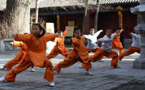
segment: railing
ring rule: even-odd
[[[12,43],[13,39],[0,39],[0,53],[10,53],[15,51],[19,51],[21,49],[19,47],[15,47],[11,45],[10,44],[11,41]]]

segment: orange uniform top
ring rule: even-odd
[[[120,40],[120,34],[124,31],[122,30],[124,29],[120,30],[119,35],[114,37],[112,43],[112,48],[118,48],[116,47],[123,48],[123,46]],[[115,31],[115,33],[116,33],[116,32]]]
[[[89,61],[89,56],[87,48],[86,48],[84,43],[85,39],[86,38],[82,36],[81,39],[78,39],[75,37],[70,40],[72,40],[72,44],[73,48],[71,52],[71,54],[74,54],[77,59],[79,56],[84,63],[88,63]]]
[[[64,41],[65,37],[68,32],[68,30],[66,30],[63,32],[63,36],[61,37],[57,37],[55,38],[56,46],[54,47],[57,47],[63,54],[66,49],[65,44],[64,46]]]
[[[13,41],[13,46],[20,47],[21,48],[20,51],[19,51],[14,59],[17,60],[21,61],[19,63],[23,60],[26,54],[26,52],[28,49],[26,44],[20,41]],[[20,59],[22,60],[19,60]]]
[[[27,54],[25,58],[25,60],[32,61],[35,67],[36,66],[43,67],[44,63],[44,62],[46,59],[46,42],[49,41],[53,41],[55,38],[55,34],[46,34],[43,36],[39,38],[38,38],[31,34],[23,35],[25,34],[18,34],[18,37],[14,39],[17,41],[21,41],[25,43],[27,45],[28,49]]]
[[[26,44],[21,41],[13,41],[13,46],[22,48],[20,49],[20,53],[21,51],[24,55],[27,50],[28,49]]]

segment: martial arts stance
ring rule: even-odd
[[[86,48],[84,43],[85,37],[79,35],[81,35],[81,34],[79,29],[77,29],[76,31],[75,29],[74,36],[76,36],[68,41],[71,42],[73,47],[73,48],[70,53],[64,60],[64,61],[61,62],[55,66],[55,70],[59,73],[61,69],[62,68],[66,68],[74,64],[79,61],[83,63],[83,66],[86,70],[87,72],[85,73],[91,75],[93,74],[89,71],[92,67],[91,64],[89,60],[88,50]]]
[[[63,32],[59,31],[55,34],[57,34],[57,37],[55,39],[56,44],[52,50],[47,56],[47,59],[50,59],[55,57],[59,54],[61,54],[61,55],[66,57],[69,53],[69,52],[66,47],[65,48],[64,41],[65,37],[68,32],[68,30],[66,30],[62,33]]]
[[[23,35],[25,34],[18,34],[15,36],[15,40],[24,42],[27,45],[28,49],[28,50],[25,57],[22,62],[17,65],[19,66],[17,66],[6,74],[6,75],[1,78],[0,77],[0,81],[14,82],[16,78],[17,74],[18,74],[25,70],[31,66],[34,65],[34,66],[43,68],[46,67],[46,71],[44,77],[46,80],[50,82],[49,86],[55,86],[55,84],[53,80],[54,80],[54,75],[52,63],[48,60],[47,61],[46,54],[46,42],[49,41],[53,41],[55,38],[55,34],[45,34],[45,30],[42,28],[40,24],[33,24],[32,27],[31,34]]]
[[[90,57],[90,61],[95,62],[99,60],[100,60],[101,57],[105,56],[109,58],[111,58],[112,56],[111,67],[117,68],[118,66],[118,56],[117,52],[113,51],[112,50],[112,42],[113,38],[118,34],[112,34],[112,30],[108,29],[106,32],[106,35],[102,38],[98,39],[98,43],[97,41],[98,44],[99,42],[103,44],[102,45],[101,48],[98,48],[95,54]]]
[[[85,48],[87,48],[89,53],[92,52],[96,52],[96,51],[98,48],[98,44],[96,44],[97,40],[97,38],[100,34],[100,33],[104,31],[102,30],[100,30],[95,33],[94,34],[94,30],[93,27],[90,31],[90,34],[88,35],[84,35],[84,36],[88,41],[87,47]]]
[[[119,60],[121,61],[124,56],[127,56],[133,54],[135,52],[141,53],[140,52],[140,35],[137,33],[130,33],[130,34],[132,37],[133,42],[131,46],[124,52],[122,53],[124,54],[119,55]]]
[[[118,49],[119,50],[119,54],[120,56],[123,52],[123,48],[124,49],[122,44],[120,40],[120,34],[122,33],[123,29],[117,29],[117,31],[113,34],[119,34],[113,38],[112,45],[113,50],[114,49]]]
[[[11,70],[13,66],[14,66],[21,62],[21,59],[22,61],[25,57],[27,51],[27,47],[26,44],[20,41],[14,41],[10,43],[12,45],[16,47],[20,47],[21,49],[20,50],[14,59],[13,59],[8,62],[1,68],[0,69],[3,70],[6,68],[6,69]],[[32,72],[35,72],[34,66],[32,66],[31,69]]]
[[[102,30],[100,30],[95,33],[94,34],[95,31],[93,27],[90,31],[90,34],[88,35],[84,35],[84,36],[87,40],[88,42],[87,47],[86,47],[89,53],[91,52],[95,53],[96,52],[98,48],[98,44],[95,42],[97,42],[97,38],[100,34],[100,33],[104,31]],[[81,64],[80,67],[81,69],[83,66],[83,64]],[[102,59],[104,57],[100,58]],[[100,61],[101,61],[101,60],[100,60]]]

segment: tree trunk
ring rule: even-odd
[[[38,23],[39,12],[38,1],[39,0],[35,0],[35,23]]]
[[[85,0],[85,8],[83,20],[82,30],[82,34],[86,33],[85,32],[86,19],[88,12],[87,13],[88,9],[88,0]]]
[[[30,1],[32,0],[7,0],[6,13],[6,17],[4,21],[5,24],[3,24],[7,26],[5,26],[6,30],[6,34],[7,38],[11,38],[12,34],[21,33],[30,32]]]
[[[96,6],[97,6],[95,15],[94,26],[95,31],[99,30],[98,29],[98,17],[100,6],[99,0],[96,1]]]

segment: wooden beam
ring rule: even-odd
[[[78,12],[59,12],[59,15],[68,14],[83,14],[84,12],[85,11],[80,11]],[[39,15],[58,15],[58,13],[56,12],[43,12],[39,13]]]

